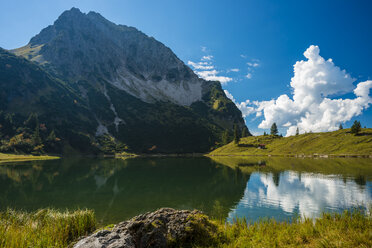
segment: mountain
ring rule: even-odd
[[[90,145],[102,150],[104,145],[108,143],[110,147],[120,144],[135,152],[159,152],[166,153],[207,152],[219,142],[222,132],[227,129],[232,132],[233,125],[237,124],[241,130],[245,125],[241,113],[225,95],[219,82],[206,81],[201,79],[166,46],[132,27],[114,24],[95,12],[81,13],[76,7],[64,13],[51,25],[42,30],[38,35],[34,36],[26,46],[10,51],[18,57],[13,56],[3,50],[0,69],[6,71],[1,77],[0,86],[9,90],[0,98],[3,103],[0,108],[5,113],[12,113],[26,118],[31,112],[37,114],[40,122],[52,124],[57,136],[61,138],[64,145],[77,150],[75,138],[70,138],[76,134],[83,135]],[[18,101],[12,100],[11,95],[20,90],[14,85],[22,85],[22,94],[18,92]],[[7,60],[15,61],[17,71],[9,70]],[[67,123],[61,130],[59,118]],[[43,91],[50,92],[51,95],[44,95]],[[18,107],[14,102],[20,103]]]
[[[9,151],[22,152],[32,152],[34,147],[42,142],[32,142],[37,123],[39,135],[45,139],[53,132],[57,132],[59,137],[63,137],[68,142],[65,144],[71,144],[73,150],[78,150],[81,152],[92,152],[98,149],[92,149],[91,143],[89,137],[85,134],[94,133],[97,125],[94,121],[94,117],[87,105],[79,95],[64,82],[52,76],[39,66],[23,58],[14,55],[0,48],[0,136],[1,144],[0,149],[5,152]],[[56,150],[49,146],[49,152],[60,152],[61,148]],[[55,146],[54,142],[47,142],[46,146],[51,145]]]

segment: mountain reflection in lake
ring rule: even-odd
[[[152,211],[162,207],[170,207],[180,209],[199,209],[220,218],[226,217],[230,208],[242,197],[249,175],[244,174],[238,169],[233,169],[214,162],[207,158],[137,158],[128,160],[114,159],[66,159],[25,163],[4,164],[0,165],[0,198],[1,208],[12,207],[18,209],[33,210],[44,207],[52,207],[60,209],[71,208],[85,208],[94,209],[98,220],[104,224],[118,222],[148,211]]]
[[[214,158],[137,158],[124,160],[118,159],[64,159],[53,161],[38,161],[0,164],[0,209],[10,208],[33,210],[44,207],[53,207],[58,209],[73,208],[87,208],[94,209],[100,223],[105,224],[118,222],[142,213],[162,207],[171,207],[179,209],[199,209],[214,217],[232,219],[236,217],[246,217],[253,220],[263,217],[273,217],[277,219],[285,219],[297,213],[305,216],[316,217],[323,211],[338,211],[355,206],[367,207],[372,202],[371,159],[324,159],[252,158]]]

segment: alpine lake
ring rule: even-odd
[[[117,223],[137,215],[163,207],[169,207],[177,209],[198,209],[213,217],[231,222],[236,218],[245,218],[250,221],[255,221],[261,218],[274,218],[278,220],[288,220],[295,216],[318,217],[323,212],[341,212],[346,209],[361,208],[370,211],[372,203],[372,159],[360,158],[325,158],[319,159],[309,158],[257,157],[140,157],[127,159],[107,158],[65,158],[56,160],[7,163],[0,164],[0,210],[11,208],[29,211],[49,207],[61,210],[70,209],[91,209],[95,211],[98,223],[102,225]]]

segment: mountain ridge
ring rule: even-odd
[[[26,46],[9,51],[31,62],[26,66],[42,71],[63,85],[67,91],[77,96],[71,101],[86,108],[85,121],[89,123],[88,127],[97,126],[93,132],[92,128],[80,131],[90,145],[98,149],[113,152],[118,147],[126,147],[135,152],[155,152],[166,153],[205,152],[219,144],[223,131],[227,129],[231,134],[234,123],[241,129],[245,126],[241,113],[232,101],[226,97],[220,83],[201,79],[166,46],[134,28],[123,25],[116,25],[95,12],[81,13],[76,7],[63,12],[57,20],[32,38]],[[57,128],[56,133],[71,145],[71,137],[65,137]],[[7,88],[7,78],[3,78],[0,84]],[[42,114],[42,110],[35,107],[35,113]],[[9,112],[11,110],[3,107],[0,111]],[[0,69],[6,67],[7,62],[3,59],[3,65]],[[38,95],[34,98],[40,98],[44,96]],[[16,108],[12,113],[19,112]],[[3,101],[8,101],[4,95]]]

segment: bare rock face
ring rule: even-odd
[[[92,12],[85,14],[76,8],[72,9],[63,13],[53,24],[42,30],[39,34],[32,38],[26,47],[14,50],[16,54],[23,55],[27,53],[26,57],[34,62],[54,68],[54,72],[60,76],[74,82],[85,80],[95,84],[100,84],[104,81],[112,85],[118,90],[122,90],[148,103],[153,103],[157,101],[172,102],[179,105],[188,106],[202,98],[202,90],[209,85],[205,81],[198,78],[170,49],[160,42],[134,28],[123,25],[117,25],[107,20],[98,13]]]
[[[107,230],[101,230],[88,237],[84,238],[74,245],[74,248],[113,248],[126,247],[130,248],[145,247],[176,247],[180,246],[185,247],[197,243],[201,236],[203,242],[210,240],[210,234],[214,232],[216,228],[213,224],[209,222],[206,216],[202,215],[199,211],[177,210],[169,208],[161,208],[163,209],[137,216],[128,221],[122,222],[116,225],[111,231]]]

